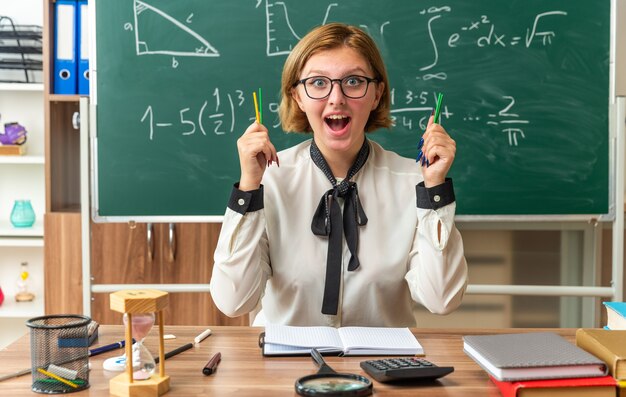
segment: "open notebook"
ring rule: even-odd
[[[276,355],[299,355],[310,354],[311,348],[316,348],[320,353],[327,354],[354,355],[424,355],[424,350],[415,337],[408,328],[347,327],[340,328],[326,327],[309,327],[287,326],[270,324],[266,326],[263,347],[263,354],[267,356]]]

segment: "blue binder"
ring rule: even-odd
[[[78,81],[78,95],[89,95],[89,36],[88,13],[88,9],[87,0],[78,0],[77,25],[77,49],[78,71],[77,79]]]
[[[55,4],[55,19],[54,64],[53,92],[56,94],[76,94],[77,90],[77,83],[76,38],[76,0],[57,0]]]

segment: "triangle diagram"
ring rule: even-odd
[[[139,0],[134,0],[135,29],[136,51],[138,55],[157,54],[187,56],[194,56],[215,57],[219,56],[219,52],[205,39],[187,26],[161,10],[149,4]]]

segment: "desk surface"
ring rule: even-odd
[[[294,396],[294,382],[299,377],[316,372],[316,366],[310,357],[282,357],[264,358],[258,346],[258,335],[264,329],[256,327],[217,327],[211,327],[213,334],[199,345],[166,361],[166,372],[171,378],[171,387],[168,396],[208,395],[213,396],[231,395],[248,396]],[[440,366],[455,366],[455,371],[440,380],[426,384],[417,383],[398,385],[385,384],[374,381],[374,396],[471,396],[500,397],[498,390],[489,380],[487,375],[476,363],[463,353],[462,335],[540,331],[547,329],[453,329],[449,330],[431,329],[412,329],[425,351],[425,358]],[[26,335],[0,352],[0,376],[30,367],[30,353],[29,336]],[[92,369],[90,373],[90,389],[70,395],[108,396],[110,378],[118,374],[102,370],[102,363],[107,358],[123,354],[122,348],[90,358]],[[165,326],[165,334],[175,334],[177,339],[165,341],[165,352],[192,341],[205,328],[196,326]],[[0,382],[0,388],[4,395],[19,396],[34,396],[29,387],[32,379],[30,374]],[[351,372],[366,375],[358,365],[365,357],[326,357],[327,363],[338,372]],[[123,339],[123,326],[100,326],[98,341],[92,347],[111,343]],[[219,350],[222,354],[222,360],[216,373],[210,376],[204,376],[201,371],[211,356]],[[145,343],[153,353],[157,351],[157,331],[153,328]],[[570,341],[574,340],[574,329],[549,329],[564,336]]]

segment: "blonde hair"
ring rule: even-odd
[[[287,58],[284,65],[281,84],[281,102],[279,108],[279,115],[283,130],[287,132],[313,132],[305,113],[299,107],[292,95],[292,89],[298,80],[305,65],[312,56],[322,51],[334,49],[343,46],[356,50],[369,64],[379,84],[384,82],[384,89],[378,105],[371,113],[365,127],[365,131],[369,132],[381,128],[387,128],[391,127],[390,110],[390,99],[389,84],[385,66],[379,51],[372,38],[359,28],[341,23],[332,23],[315,28],[304,37],[293,49]]]

